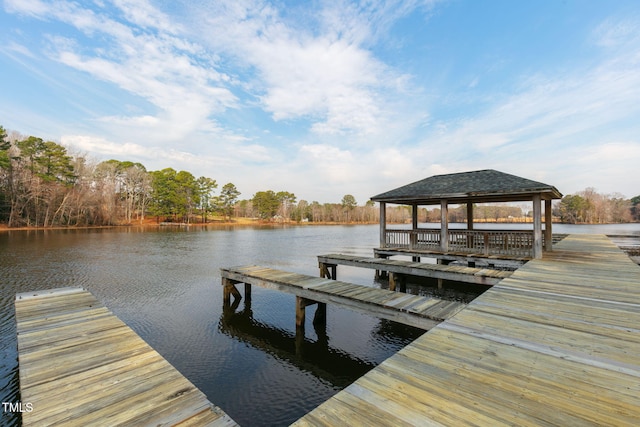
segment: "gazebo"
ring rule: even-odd
[[[489,169],[475,171],[434,176],[373,196],[371,200],[380,204],[380,248],[409,251],[419,256],[421,252],[436,251],[444,253],[479,254],[485,256],[496,256],[534,258],[541,258],[543,249],[551,252],[552,244],[552,226],[551,201],[563,196],[554,186]],[[533,230],[474,230],[473,215],[473,203],[510,202],[520,202],[531,201],[533,205]],[[387,229],[386,218],[386,203],[412,206],[412,226],[411,230],[399,229]],[[418,227],[418,206],[439,205],[441,210],[441,226],[439,230]],[[449,230],[448,217],[448,205],[466,204],[467,213],[467,230]],[[544,201],[545,225],[543,233],[542,224],[542,201]]]

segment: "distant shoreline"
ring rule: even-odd
[[[275,222],[256,219],[240,218],[236,218],[231,220],[213,220],[205,223],[199,222],[188,223],[166,222],[166,221],[158,223],[155,219],[151,221],[146,220],[142,223],[121,224],[96,226],[49,226],[45,227],[39,226],[31,226],[9,227],[5,224],[0,224],[0,232],[7,231],[27,231],[50,230],[77,230],[100,229],[146,228],[167,227],[186,227],[221,226],[256,226],[271,225],[275,226],[298,225],[304,226],[327,225],[367,225],[378,224],[378,222],[321,222],[297,222],[293,221],[287,222]]]
[[[0,224],[0,232],[9,231],[64,230],[112,229],[133,228],[178,227],[228,226],[299,226],[342,225],[376,225],[380,223],[376,222],[338,222],[334,221],[298,222],[294,221],[282,222],[267,221],[258,219],[246,218],[235,218],[231,220],[214,220],[204,223],[200,222],[184,223],[163,222],[159,223],[154,219],[150,220],[148,219],[141,223],[122,224],[95,226],[57,226],[39,227],[31,226],[9,227],[5,224]],[[506,219],[492,220],[474,220],[474,224],[532,224],[532,221],[522,220],[515,221]],[[640,224],[640,222],[616,223],[565,223],[554,221],[553,224],[581,225],[602,225],[625,224]],[[398,222],[387,224],[401,225],[406,223]],[[448,224],[454,224],[453,221]]]

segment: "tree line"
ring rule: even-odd
[[[166,221],[190,223],[196,221],[205,223],[215,216],[259,219],[272,222],[310,222],[371,223],[379,221],[379,210],[371,200],[359,206],[353,195],[346,194],[339,203],[320,203],[315,201],[299,200],[292,192],[267,190],[257,192],[249,199],[239,200],[240,192],[233,183],[224,184],[217,195],[218,184],[215,179],[202,176],[197,178],[188,171],[177,171],[171,168],[149,172],[142,164],[129,161],[111,160],[96,162],[84,155],[71,152],[62,145],[33,136],[26,137],[14,132],[10,134],[0,125],[0,221],[11,227],[24,226],[48,227],[53,226],[88,226],[132,224],[153,216],[157,222]],[[619,194],[603,195],[590,188],[573,195],[568,195],[554,205],[554,216],[568,223],[604,223],[640,221],[640,195],[628,200]],[[474,206],[474,219],[486,221],[517,221],[531,215],[516,206],[490,204]],[[388,223],[411,223],[411,206],[387,206],[386,215]],[[423,222],[440,222],[440,208],[422,208],[418,209],[418,221]],[[466,222],[466,206],[449,208],[449,222]]]
[[[557,206],[557,214],[563,223],[589,223],[593,224],[602,223],[620,223],[640,221],[640,195],[627,199],[619,193],[609,194],[602,194],[597,192],[594,188],[589,187],[584,190],[571,195],[565,195]]]
[[[240,192],[233,183],[227,183],[219,189],[216,179],[203,176],[197,178],[189,171],[177,171],[172,168],[150,171],[140,163],[115,159],[97,162],[80,153],[74,153],[58,143],[33,136],[26,137],[16,132],[9,133],[0,125],[0,221],[10,227],[95,226],[141,223],[146,218],[155,217],[157,222],[166,221],[190,223],[196,221],[205,223],[215,216],[256,218],[267,221],[356,222],[370,222],[378,219],[372,202],[360,207],[353,196],[347,194],[339,204],[299,201],[292,192],[267,190],[257,192],[251,199],[239,201]]]
[[[71,153],[62,145],[33,136],[25,137],[14,132],[10,135],[0,125],[0,220],[10,227],[25,226],[45,227],[54,226],[84,226],[130,224],[150,216],[164,220],[189,222],[198,215],[204,222],[213,211],[228,216],[232,216],[234,206],[240,193],[232,182],[222,187],[219,195],[213,194],[218,187],[216,180],[204,176],[197,178],[187,171],[177,171],[169,167],[158,171],[147,171],[144,165],[129,161],[109,160],[98,163],[78,153]]]
[[[236,216],[242,218],[255,218],[275,222],[314,222],[369,223],[378,221],[379,211],[372,201],[368,201],[362,206],[358,206],[355,196],[348,194],[344,195],[340,203],[320,203],[316,201],[309,202],[305,199],[298,201],[295,194],[285,191],[276,192],[272,190],[258,191],[251,199],[241,200],[236,204],[235,211]]]

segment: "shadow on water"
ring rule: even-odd
[[[311,339],[305,332],[307,326],[296,328],[295,332],[269,325],[255,319],[250,300],[235,299],[231,305],[223,307],[223,312],[219,322],[219,329],[222,333],[246,343],[283,361],[290,363],[322,380],[330,383],[339,388],[343,388],[373,369],[377,364],[330,345],[330,339],[326,331],[326,324],[312,322],[316,340]],[[378,326],[371,331],[375,341],[380,342],[384,345],[397,346],[404,344],[424,334],[424,330],[381,319]],[[243,308],[238,310],[242,303]]]
[[[233,305],[224,308],[224,312],[220,319],[219,328],[221,332],[252,346],[313,375],[317,378],[330,383],[340,388],[345,387],[356,379],[363,375],[376,365],[367,361],[330,346],[328,336],[317,329],[318,339],[314,341],[306,337],[303,329],[299,328],[294,333],[275,327],[267,325],[255,319],[250,306],[236,312]]]

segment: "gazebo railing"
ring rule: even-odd
[[[456,230],[448,229],[448,252],[455,252],[481,254],[486,256],[493,255],[500,255],[524,257],[531,257],[533,253],[534,236],[533,231],[521,230]],[[418,230],[385,230],[385,248],[393,248],[415,250],[426,250],[439,251],[441,247],[441,236],[440,229],[422,229]]]

